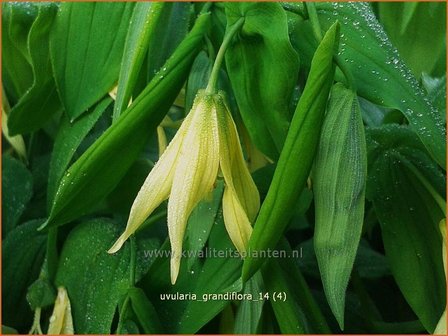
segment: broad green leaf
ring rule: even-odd
[[[325,292],[328,302],[342,330],[344,329],[344,318],[345,296],[346,290],[355,259],[362,231],[364,215],[365,192],[367,173],[367,158],[364,128],[356,93],[338,83],[333,87],[324,122],[314,167],[313,180],[313,187],[315,203],[315,222],[314,245]]]
[[[50,35],[50,43],[51,59],[58,91],[66,112],[71,120],[76,119],[110,90],[118,80],[119,69],[126,35],[132,13],[134,3],[116,2],[83,2],[75,3],[65,2],[60,5],[59,11]]]
[[[397,48],[404,62],[410,67],[417,78],[420,78],[422,72],[431,73],[433,70],[439,57],[441,57],[446,46],[446,4],[442,2],[440,3],[420,3],[416,2],[406,3],[379,3],[379,19],[391,41]]]
[[[142,331],[146,334],[150,334],[161,333],[163,329],[158,316],[155,308],[149,300],[146,295],[142,289],[133,287],[128,292],[128,294],[133,310],[137,317],[137,319],[142,328]]]
[[[154,165],[153,163],[146,159],[140,158],[135,161],[118,184],[112,192],[107,197],[107,201],[108,207],[112,212],[121,214],[127,217],[128,216],[133,203],[147,176]]]
[[[33,179],[31,174],[24,164],[8,155],[3,155],[2,160],[2,234],[4,238],[19,222],[20,218],[24,211],[33,194]]]
[[[57,6],[51,3],[46,6],[39,6],[38,15],[29,32],[27,43],[28,51],[33,74],[33,83],[31,87],[21,98],[15,106],[11,109],[8,120],[8,127],[10,135],[14,135],[34,131],[40,128],[57,112],[61,110],[61,104],[58,97],[54,80],[52,74],[51,64],[49,58],[49,33],[57,10]]]
[[[207,199],[200,202],[195,208],[189,217],[186,232],[187,241],[186,244],[186,248],[194,253],[199,253],[199,251],[203,249],[206,244],[210,234],[210,232],[217,217],[218,211],[221,205],[222,197],[224,189],[224,182],[217,182],[217,186],[212,193],[209,200]],[[188,257],[188,269],[191,269],[197,259],[198,254]]]
[[[104,98],[97,106],[75,121],[71,123],[66,116],[63,116],[59,128],[58,133],[55,140],[50,163],[48,182],[47,199],[49,207],[50,208],[60,181],[64,173],[80,144],[112,101],[112,98]]]
[[[156,37],[157,33],[157,28],[161,26],[161,19],[164,11],[168,11],[171,4],[160,2],[140,2],[135,4],[126,39],[118,83],[118,87],[116,101],[114,107],[114,119],[118,117],[127,106],[132,96],[133,91],[138,78],[138,74],[141,70],[143,63],[150,41]]]
[[[66,223],[90,211],[95,205],[112,191],[141,152],[149,136],[161,121],[177,95],[186,79],[189,69],[200,48],[204,33],[208,30],[210,14],[203,14],[196,19],[196,24],[161,71],[148,85],[145,89],[133,103],[107,131],[100,136],[95,142],[68,170],[61,181],[46,226],[54,226]]]
[[[9,97],[12,104],[15,104],[19,99],[31,86],[33,82],[33,76],[29,59],[29,55],[26,51],[26,43],[29,30],[37,14],[37,10],[34,4],[30,3],[20,3],[4,2],[2,6],[2,82]]]
[[[425,155],[421,148],[412,147],[412,141],[405,143],[400,143],[400,132],[405,133],[403,129],[396,127],[383,132],[376,130],[370,134],[369,166],[368,196],[373,202],[381,227],[386,256],[389,261],[393,275],[405,298],[426,329],[432,333],[445,307],[445,294],[446,288],[442,259],[442,241],[438,226],[439,221],[444,218],[444,214],[437,199],[437,189],[442,189],[445,181],[439,181],[438,185],[434,185],[434,180],[439,180],[437,174],[432,174],[433,178],[428,180],[425,176],[425,170],[438,169],[432,161],[425,162],[423,167],[420,156]],[[384,139],[389,139],[389,146],[385,146]],[[408,131],[408,138],[412,139],[412,132]]]
[[[271,295],[277,294],[276,299],[269,299],[271,304],[281,331],[284,334],[300,334],[305,333],[328,334],[330,330],[318,306],[315,301],[307,284],[296,264],[292,256],[292,250],[284,238],[277,247],[288,254],[288,258],[272,259],[263,266],[262,271],[267,293]]]
[[[259,212],[249,243],[249,251],[273,249],[280,239],[287,224],[294,212],[294,206],[297,201],[309,175],[319,139],[328,97],[333,81],[334,71],[333,56],[338,44],[339,36],[339,24],[334,24],[327,32],[315,54],[308,79],[292,120],[284,146],[282,151],[268,192]],[[250,254],[244,261],[243,272],[243,280],[247,280],[256,272],[263,262],[262,258],[252,258]]]
[[[399,56],[397,50],[393,47],[384,30],[375,17],[368,3],[354,2],[347,3],[333,2],[318,2],[316,6],[322,28],[326,30],[336,20],[341,21],[341,41],[339,51],[339,55],[353,75],[356,83],[358,95],[379,105],[400,110],[406,117],[410,124],[439,165],[445,168],[446,134],[446,128],[437,110],[425,98],[424,92],[415,78]],[[309,64],[317,43],[313,36],[310,21],[293,20],[295,24],[291,39],[300,54],[304,64]]]
[[[435,162],[428,155],[424,146],[416,134],[409,127],[392,124],[376,128],[369,128],[366,134],[368,150],[369,151],[368,158],[369,165],[383,155],[392,149],[394,149],[403,155],[417,167],[419,171],[435,190],[440,195],[445,195],[446,183],[445,174],[440,170]],[[369,167],[369,177],[372,175]]]
[[[446,120],[446,75],[440,78],[433,78],[425,74],[422,74],[422,82],[428,94],[428,98],[431,103],[437,108],[443,120]]]
[[[207,86],[213,64],[212,62],[205,52],[200,52],[194,62],[191,69],[188,79],[186,88],[185,101],[185,111],[190,111],[194,100],[197,94],[198,90],[203,89]]]
[[[227,235],[221,213],[215,221],[209,239],[209,246],[214,249],[202,250],[201,254],[205,260],[203,265],[199,260],[190,271],[185,263],[181,263],[181,268],[177,282],[173,287],[170,283],[169,266],[169,254],[163,254],[170,251],[168,242],[160,251],[162,255],[154,263],[149,273],[141,282],[152,303],[156,306],[162,323],[167,333],[194,334],[222,311],[231,298],[223,299],[210,298],[208,294],[223,294],[231,292],[239,292],[242,288],[239,280],[241,267],[241,259],[235,256],[236,251]],[[189,293],[196,296],[195,300],[191,299],[181,300],[172,299],[171,296],[180,293],[184,294]],[[233,253],[233,257],[229,255],[221,257],[217,253]],[[190,251],[186,250],[187,256]]]
[[[32,321],[32,313],[26,299],[27,288],[37,279],[44,257],[45,249],[46,235],[38,232],[37,229],[42,222],[41,220],[35,220],[23,224],[14,229],[3,241],[2,252],[2,289],[3,293],[2,302],[2,312],[3,310],[2,322],[20,331],[22,333],[27,333]]]
[[[117,305],[122,297],[126,294],[130,286],[130,248],[129,243],[115,255],[108,254],[107,250],[119,234],[120,228],[117,224],[107,219],[95,219],[77,226],[68,236],[61,252],[60,261],[55,281],[57,286],[66,287],[71,303],[75,332],[79,334],[94,334],[98,333],[111,334],[111,326]],[[146,240],[138,242],[139,254],[136,270],[136,281],[146,272],[152,259],[144,257],[143,250],[156,247],[154,242]]]
[[[147,79],[149,81],[163,68],[166,61],[173,53],[185,37],[188,32],[192,11],[191,4],[187,2],[172,2],[174,3],[164,4],[164,9],[160,18],[159,17],[159,22],[164,22],[156,27],[156,33],[154,34],[149,42],[148,50]]]
[[[259,299],[260,293],[265,293],[262,275],[259,271],[245,284],[242,293],[247,294],[251,294],[254,300],[243,300],[240,305],[236,313],[234,332],[236,334],[257,334],[258,326],[260,322],[264,301]]]
[[[227,29],[235,24],[240,18],[244,18],[244,23],[234,42],[230,44],[226,54],[226,67],[239,108],[241,115],[251,137],[255,144],[264,154],[273,159],[277,159],[285,140],[291,117],[289,107],[295,85],[298,77],[299,65],[299,58],[289,41],[287,21],[287,17],[279,4],[275,3],[262,3],[249,2],[245,3],[226,3]]]

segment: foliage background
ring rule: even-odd
[[[225,4],[219,2],[211,7],[211,26],[204,41],[200,33],[174,62],[164,64],[192,28],[203,3],[105,3],[77,4],[4,2],[2,11],[2,324],[25,334],[31,327],[35,309],[42,308],[42,328],[46,331],[58,285],[68,289],[76,333],[342,333],[327,303],[313,245],[315,206],[313,192],[306,188],[290,210],[291,217],[280,244],[281,248],[302,250],[302,258],[272,261],[243,286],[240,279],[242,260],[190,258],[184,262],[178,284],[170,286],[167,258],[148,258],[143,251],[152,249],[169,250],[166,229],[166,206],[161,206],[138,233],[135,245],[128,244],[114,256],[105,253],[123,229],[133,199],[158,156],[157,126],[167,112],[175,123],[189,111],[196,91],[207,83],[214,51],[219,48],[226,26]],[[353,75],[366,132],[369,171],[362,234],[346,295],[344,333],[432,333],[445,307],[445,280],[441,256],[442,240],[437,223],[445,216],[446,14],[445,3],[315,3],[323,32],[337,19],[340,25],[339,57]],[[252,173],[263,199],[267,194],[286,132],[272,112],[274,88],[266,84],[257,95],[240,97],[241,85],[257,85],[269,75],[255,71],[249,78],[234,69],[230,55],[220,77],[220,87],[227,92],[235,121],[249,130],[240,137],[249,138],[275,162]],[[289,123],[308,79],[311,60],[317,45],[306,7],[297,3],[268,4],[279,27],[271,32],[276,42],[283,26],[288,28],[272,50],[278,58],[291,44],[301,61],[281,59],[291,68],[282,69],[261,47],[259,59],[248,58],[249,64],[278,66],[274,75],[285,88],[278,95],[283,97],[285,123]],[[224,229],[220,204],[223,185],[219,182],[211,201],[201,203],[190,218],[185,248],[198,251],[207,246],[219,249],[233,249]],[[102,158],[84,162],[86,167],[96,170],[95,179],[82,185],[76,180],[72,198],[61,201],[56,209],[53,203],[61,178],[70,181],[65,171],[107,131],[122,136]],[[159,293],[215,293],[228,291],[250,293],[286,291],[287,302],[162,301]],[[134,123],[114,123],[113,132],[111,126],[121,113],[134,116]],[[120,88],[115,103],[108,93],[118,82]],[[129,98],[141,96],[141,103],[127,108]],[[52,225],[44,231],[36,230],[51,217]],[[164,127],[169,140],[175,132],[175,127]],[[245,53],[258,44],[248,38]],[[345,82],[341,72],[336,71],[336,81]],[[298,79],[286,75],[298,69]],[[262,16],[253,18],[264,24]]]

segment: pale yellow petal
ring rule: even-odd
[[[213,103],[212,96],[199,93],[193,108],[190,113],[193,117],[190,127],[184,137],[180,153],[179,159],[174,176],[173,185],[168,204],[168,228],[172,251],[171,260],[171,282],[175,284],[179,271],[183,240],[188,219],[192,211],[199,201],[205,197],[212,189],[217,176],[219,164],[219,147],[216,112]]]
[[[238,124],[238,128],[240,135],[247,157],[247,165],[250,172],[252,173],[264,167],[270,163],[274,162],[265,155],[258,149],[250,138],[247,130],[243,124]]]
[[[246,250],[252,230],[251,224],[233,189],[226,186],[223,197],[223,214],[225,226],[231,240],[234,245],[241,254],[245,254]]]
[[[23,137],[20,135],[10,136],[9,134],[8,123],[8,117],[3,108],[2,111],[2,132],[6,139],[10,144],[12,148],[16,151],[19,156],[23,161],[28,162],[27,160],[27,156],[25,144]]]
[[[175,169],[180,153],[180,148],[184,137],[192,120],[192,116],[188,114],[178,131],[162,155],[149,174],[136,197],[132,205],[126,228],[122,235],[118,239],[107,253],[115,253],[121,248],[124,243],[152,213],[163,201],[167,199],[171,190]]]
[[[71,309],[70,301],[67,292],[64,287],[59,287],[57,296],[54,307],[53,312],[51,316],[48,330],[48,334],[52,335],[56,334],[73,335],[74,331]]]
[[[223,96],[218,95],[217,104],[221,107],[218,109],[220,148],[220,167],[226,183],[229,187],[233,188],[237,196],[240,203],[245,211],[250,222],[254,222],[260,206],[260,199],[258,191],[244,160],[241,146],[235,124],[233,120],[228,107]]]
[[[162,126],[158,126],[157,128],[157,132],[159,151],[159,157],[161,157],[166,149],[167,147],[167,139],[166,134]]]

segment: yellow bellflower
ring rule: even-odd
[[[209,93],[201,90],[197,94],[192,109],[159,160],[149,174],[132,205],[126,229],[109,251],[110,254],[118,251],[125,242],[164,200],[168,199],[168,229],[171,246],[171,283],[175,284],[179,271],[183,239],[188,219],[195,206],[211,192],[220,170],[225,182],[222,207],[225,225],[232,242],[240,253],[245,253],[252,230],[251,223],[255,218],[260,206],[259,194],[245,163],[237,131],[223,92]]]
[[[74,330],[72,317],[71,310],[71,306],[67,291],[64,287],[59,287],[57,297],[55,303],[53,312],[50,318],[50,321],[48,329],[48,335],[57,335],[61,334],[68,335],[74,335]]]

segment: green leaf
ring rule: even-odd
[[[185,262],[181,263],[180,275],[175,285],[171,287],[169,272],[169,255],[163,252],[169,253],[169,242],[164,244],[164,248],[160,250],[160,259],[156,261],[148,274],[141,282],[152,303],[157,307],[162,324],[165,328],[167,333],[191,334],[195,333],[221,312],[228,303],[231,298],[223,299],[213,299],[208,297],[209,294],[222,294],[241,291],[242,287],[240,279],[241,259],[235,256],[236,251],[228,236],[224,224],[221,212],[217,217],[209,238],[209,246],[214,248],[215,254],[209,250],[202,250],[201,255],[205,257],[203,265],[199,260],[190,271]],[[196,299],[188,299],[182,300],[170,299],[171,295],[180,294],[195,295]],[[233,253],[233,256],[220,257],[218,253],[226,253]],[[186,250],[187,256],[190,251]]]
[[[134,4],[130,3],[93,2],[75,3],[65,2],[61,5],[50,35],[51,60],[58,90],[65,109],[70,119],[74,120],[82,114],[91,106],[112,89],[118,78],[120,63],[123,53],[124,43]]]
[[[420,148],[410,148],[396,140],[407,131],[406,137],[416,140],[414,134],[408,130],[395,127],[385,131],[377,130],[370,133],[372,146],[369,151],[369,167],[368,196],[373,202],[377,216],[381,224],[382,234],[386,255],[389,261],[393,275],[404,296],[428,332],[433,331],[445,307],[445,294],[446,288],[442,259],[442,241],[438,226],[439,221],[444,218],[444,214],[437,199],[437,189],[442,189],[444,183],[442,174],[442,181],[437,185],[433,184],[434,179],[439,179],[435,173],[432,179],[426,179],[424,170],[437,169],[435,163],[426,161],[423,169],[421,157],[426,153]],[[384,145],[384,139],[388,140],[388,146]],[[407,141],[408,146],[412,146],[412,141]]]
[[[146,159],[140,158],[135,161],[118,184],[112,192],[107,197],[107,203],[109,208],[112,212],[121,214],[127,217],[128,216],[133,203],[138,193],[150,171],[154,165],[153,163]]]
[[[32,3],[17,3],[7,2],[2,4],[2,82],[5,86],[5,90],[10,97],[11,103],[15,104],[19,99],[31,86],[33,82],[33,76],[30,64],[28,52],[26,50],[26,43],[29,31],[37,13],[36,6]]]
[[[432,73],[437,61],[442,55],[445,48],[446,32],[446,3],[425,3],[411,2],[409,3],[379,3],[379,19],[393,44],[396,46],[404,62],[410,67],[417,78],[420,78],[422,72]]]
[[[423,85],[428,93],[428,98],[431,103],[437,108],[443,120],[446,120],[446,75],[440,78],[433,78],[425,74],[422,74],[422,81]]]
[[[146,295],[142,289],[134,287],[128,290],[128,295],[130,299],[133,310],[137,317],[138,322],[142,327],[142,331],[146,334],[150,334],[161,333],[163,329],[158,316],[155,308],[149,300]]]
[[[272,249],[276,246],[294,211],[294,207],[303,189],[311,169],[320,135],[320,130],[323,122],[326,104],[333,81],[334,72],[333,55],[337,47],[339,38],[339,24],[334,24],[327,32],[315,54],[308,79],[292,120],[284,146],[282,151],[267,195],[262,205],[251,236],[248,249],[252,251]],[[247,280],[256,272],[263,262],[263,258],[252,258],[250,254],[244,261],[243,272],[243,280]],[[297,166],[297,160],[301,162]]]
[[[160,20],[164,12],[168,10],[172,4],[160,2],[141,2],[135,4],[131,21],[127,34],[126,39],[118,83],[118,87],[116,101],[114,107],[114,119],[118,117],[127,106],[132,96],[133,91],[138,78],[138,74],[142,67],[150,41],[156,37],[157,33],[157,28],[160,27]]]
[[[313,178],[313,187],[315,203],[315,222],[314,245],[325,292],[328,302],[342,330],[344,329],[344,311],[346,290],[355,259],[362,231],[364,214],[365,192],[367,173],[367,158],[364,128],[356,93],[338,83],[333,87],[324,123],[315,162]]]
[[[45,249],[46,236],[36,230],[43,220],[35,220],[23,224],[14,229],[6,238],[3,242],[2,251],[2,261],[3,265],[2,280],[3,295],[2,299],[3,323],[17,329],[22,333],[27,332],[32,320],[32,313],[26,299],[27,288],[37,279],[43,261]]]
[[[258,326],[260,322],[264,301],[259,299],[260,293],[264,293],[264,287],[262,275],[259,271],[248,281],[246,283],[242,292],[244,294],[251,294],[254,300],[243,300],[240,305],[236,313],[234,332],[236,334],[257,334]]]
[[[111,333],[111,326],[117,305],[120,300],[127,292],[130,287],[130,247],[127,243],[115,256],[107,253],[108,246],[116,239],[120,232],[121,228],[111,221],[106,219],[95,219],[77,226],[68,236],[61,252],[60,261],[55,281],[57,286],[62,286],[66,288],[70,299],[75,330],[76,334],[94,334],[98,333],[107,334]],[[137,264],[136,275],[137,280],[146,272],[152,259],[143,258],[142,250],[156,247],[151,241],[139,241],[140,257]]]
[[[174,52],[188,33],[190,19],[192,12],[191,4],[187,2],[174,2],[165,5],[166,10],[163,11],[159,22],[164,22],[157,27],[156,28],[156,33],[154,34],[149,42],[148,51],[148,59],[147,80],[150,80],[163,68],[166,61]]]
[[[112,99],[108,97],[100,102],[94,109],[73,122],[70,122],[67,117],[63,116],[61,122],[54,144],[49,170],[47,198],[48,202],[50,208],[60,181],[73,156],[81,143],[106,109],[112,101]]]
[[[90,211],[96,204],[110,193],[120,181],[142,150],[149,136],[161,121],[177,95],[186,79],[189,69],[199,49],[204,34],[208,29],[210,14],[205,14],[198,17],[195,26],[160,72],[148,85],[145,89],[133,103],[107,131],[100,136],[95,142],[68,170],[62,179],[46,225],[48,227],[64,224]]]
[[[446,183],[445,174],[441,172],[437,165],[428,155],[425,147],[416,134],[409,127],[392,124],[377,128],[369,128],[366,135],[368,150],[368,158],[369,166],[380,157],[393,148],[403,155],[417,167],[419,171],[435,190],[440,195],[445,195]],[[369,172],[373,170],[369,168]],[[369,194],[365,195],[369,198]]]
[[[265,154],[273,159],[277,159],[285,140],[291,117],[289,107],[293,91],[297,81],[299,69],[299,58],[289,41],[287,21],[287,17],[279,4],[275,3],[262,3],[249,2],[245,3],[226,3],[227,28],[231,26],[241,18],[244,18],[244,23],[234,42],[230,44],[226,54],[226,66],[241,115],[252,139],[257,147]]]
[[[286,258],[273,259],[266,263],[262,269],[262,273],[266,288],[266,292],[271,295],[280,294],[275,300],[269,299],[271,304],[282,334],[299,334],[306,333],[329,334],[330,330],[321,312],[319,307],[316,303],[306,282],[294,261],[292,251],[286,240],[284,238],[277,247],[288,254]]]
[[[214,189],[210,200],[201,201],[195,208],[189,217],[186,232],[187,241],[186,244],[186,249],[193,252],[191,257],[188,258],[188,269],[191,269],[194,264],[197,260],[199,251],[203,249],[209,237],[212,228],[217,216],[218,211],[221,205],[222,198],[224,187],[224,182],[218,182],[216,188]]]
[[[33,75],[33,84],[26,92],[12,109],[8,117],[8,127],[10,135],[14,135],[34,131],[40,128],[57,112],[61,110],[61,104],[58,97],[54,80],[52,75],[51,64],[49,58],[49,33],[57,10],[57,6],[51,3],[45,6],[39,6],[38,11],[38,15],[29,32],[27,44]]]
[[[400,110],[406,117],[409,122],[438,164],[445,168],[446,136],[446,128],[438,112],[425,98],[424,92],[415,78],[399,56],[397,51],[390,42],[384,30],[375,17],[368,3],[353,2],[349,3],[338,3],[318,2],[316,6],[322,28],[326,30],[336,20],[342,21],[341,30],[341,40],[339,52],[340,58],[345,61],[356,81],[357,94],[379,105]],[[298,19],[291,37],[305,64],[309,64],[316,46],[310,22]]]
[[[3,237],[6,237],[9,232],[17,225],[25,209],[33,194],[33,179],[31,174],[24,164],[8,155],[3,155],[2,160],[2,232]]]
[[[210,59],[204,51],[201,51],[198,55],[193,64],[189,75],[186,88],[185,103],[185,111],[190,111],[193,104],[194,98],[196,97],[198,90],[203,89],[207,86],[213,64]]]

